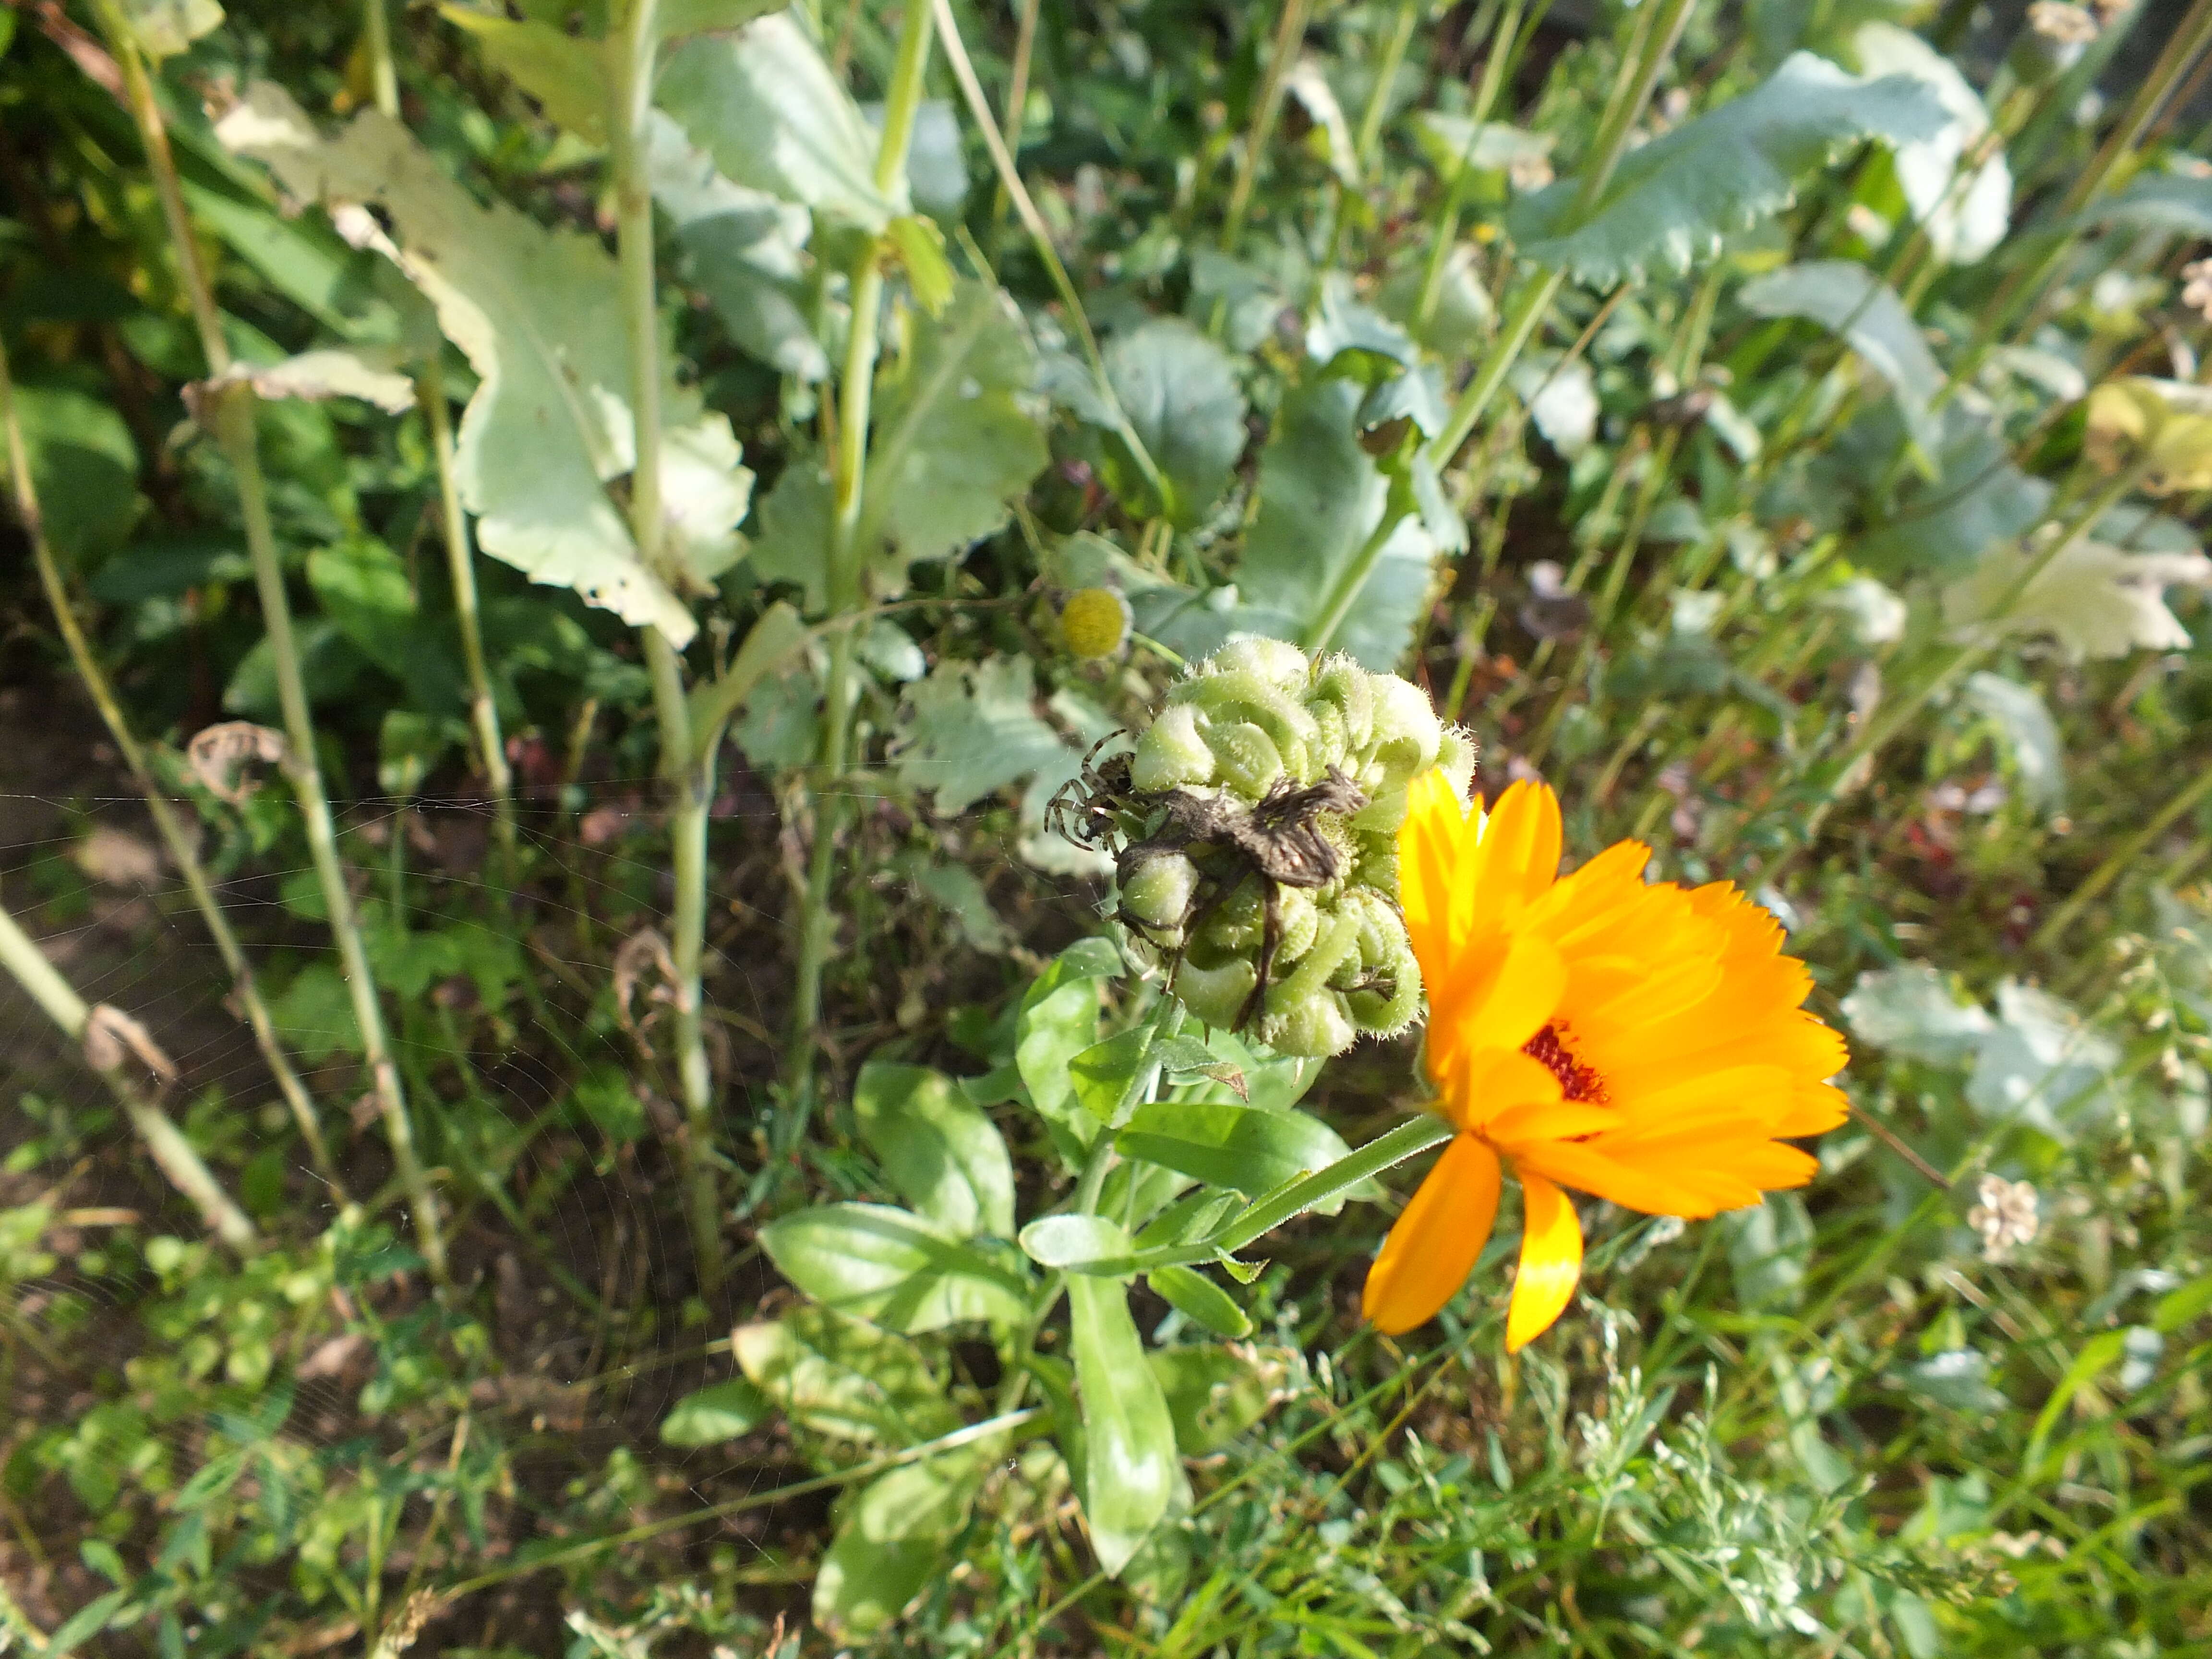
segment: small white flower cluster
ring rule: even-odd
[[[2010,1261],[2014,1251],[2033,1242],[2039,1233],[2039,1212],[2037,1190],[2027,1181],[2012,1182],[1993,1174],[1983,1175],[1978,1190],[1979,1202],[1968,1212],[1967,1220],[1983,1239],[1983,1260],[1996,1264]]]

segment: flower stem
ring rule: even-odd
[[[641,633],[659,732],[662,774],[670,791],[669,815],[674,885],[672,946],[677,1066],[684,1116],[685,1210],[700,1285],[708,1294],[720,1288],[726,1272],[714,1160],[717,1101],[704,1037],[702,977],[707,896],[707,840],[715,755],[696,743],[680,653],[659,628],[647,627]],[[653,75],[659,42],[657,0],[632,0],[609,45],[618,268],[629,362],[635,461],[630,483],[630,525],[641,562],[656,574],[663,569],[662,374],[651,190],[645,167]]]
[[[416,1154],[405,1097],[390,1045],[319,763],[316,740],[258,451],[254,395],[249,386],[210,389],[215,435],[235,476],[245,535],[272,657],[286,736],[284,770],[293,787],[374,1094],[426,1265],[434,1280],[446,1282],[448,1270],[436,1198]],[[209,276],[200,259],[155,90],[133,33],[112,0],[100,0],[99,15],[111,49],[124,71],[125,97],[142,137],[210,374],[220,378],[232,361]]]
[[[1277,32],[1251,115],[1225,215],[1220,241],[1222,250],[1233,252],[1243,234],[1261,155],[1270,142],[1281,103],[1285,81],[1302,47],[1307,12],[1307,0],[1284,0]]]
[[[155,778],[143,750],[131,732],[122,707],[82,627],[46,536],[21,425],[5,348],[0,345],[0,424],[4,424],[17,511],[59,631],[76,672],[88,692],[140,791],[157,829],[232,978],[240,1006],[318,1170],[342,1202],[347,1196],[309,1095],[283,1049],[246,953],[222,908],[192,842]]]
[[[103,1061],[94,1046],[85,1043],[94,1012],[54,968],[35,942],[4,909],[0,909],[0,963],[71,1041],[82,1045],[85,1061],[101,1077],[168,1181],[198,1207],[209,1228],[231,1247],[244,1252],[259,1243],[256,1230],[166,1112],[143,1093],[131,1075],[127,1060]]]
[[[884,285],[880,248],[872,240],[851,272],[851,321],[839,390],[827,587],[831,616],[841,623],[831,641],[817,776],[812,791],[814,809],[792,1022],[788,1117],[779,1138],[781,1151],[795,1146],[811,1115],[822,1007],[822,980],[834,944],[835,918],[830,907],[838,836],[846,814],[841,783],[848,762],[854,702],[854,630],[865,594],[858,532],[864,502],[870,409],[878,356]],[[876,188],[888,192],[902,178],[922,94],[936,13],[927,0],[911,0],[905,8],[874,171]],[[995,140],[985,111],[979,115]]]
[[[385,0],[364,0],[364,32],[369,56],[374,105],[380,112],[396,120],[400,113],[392,35]]]
[[[1362,170],[1370,165],[1389,112],[1389,97],[1424,8],[1424,0],[1401,0],[1377,64],[1376,76],[1354,146],[1354,157]]]
[[[1432,234],[1429,256],[1415,312],[1417,325],[1425,330],[1434,316],[1456,240],[1461,216],[1474,179],[1474,154],[1516,53],[1516,40],[1523,9],[1523,0],[1505,0],[1502,15],[1498,16],[1475,96],[1469,110],[1468,139],[1449,184]]]

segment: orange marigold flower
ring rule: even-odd
[[[1525,1231],[1507,1324],[1507,1347],[1516,1351],[1551,1326],[1569,1303],[1579,1278],[1583,1240],[1567,1187],[1645,1213],[1698,1218],[1759,1202],[1763,1191],[1805,1185],[1818,1164],[1782,1138],[1818,1134],[1843,1121],[1844,1097],[1828,1081],[1847,1060],[1842,1037],[1800,1006],[1812,983],[1801,961],[1781,954],[1781,926],[1727,882],[1692,889],[1643,880],[1650,848],[1624,841],[1562,878],[1560,809],[1548,787],[1516,783],[1489,814],[1465,810],[1439,772],[1416,780],[1399,842],[1402,908],[1431,1003],[1425,1058],[1440,1112],[1458,1131],[1391,1231],[1366,1280],[1363,1310],[1381,1330],[1398,1334],[1429,1320],[1465,1282],[1492,1229],[1507,1164],[1524,1191]]]

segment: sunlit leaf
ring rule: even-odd
[[[1004,1141],[988,1117],[958,1092],[950,1078],[930,1068],[872,1061],[863,1066],[854,1086],[854,1108],[859,1128],[903,1198],[919,1212],[959,1237],[984,1233],[1009,1237],[1014,1231],[1013,1175]]]
[[[899,1332],[919,1333],[969,1320],[1017,1324],[1027,1317],[1028,1305],[1021,1283],[1012,1273],[936,1224],[901,1208],[877,1204],[842,1203],[811,1206],[779,1218],[761,1230],[761,1244],[781,1271],[800,1290],[826,1307]]]
[[[897,1447],[915,1444],[953,1431],[957,1418],[916,1346],[906,1339],[818,1307],[801,1307],[779,1319],[740,1325],[732,1334],[732,1348],[745,1376],[795,1424],[811,1431],[842,1440]]]
[[[1865,267],[1849,260],[1823,260],[1785,267],[1747,283],[1738,295],[1742,305],[1758,315],[1805,317],[1840,335],[1892,387],[1916,441],[1925,448],[1934,446],[1938,434],[1929,408],[1943,386],[1943,374],[1899,295]]]
[[[1077,1389],[1081,1405],[1086,1453],[1083,1498],[1085,1517],[1101,1567],[1110,1575],[1119,1574],[1170,1507],[1178,1472],[1173,1425],[1158,1379],[1150,1365],[1128,1307],[1127,1287],[1118,1280],[1078,1274],[1067,1285]]]

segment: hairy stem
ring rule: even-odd
[[[46,532],[18,414],[4,346],[0,346],[0,424],[4,424],[17,511],[58,629],[79,678],[88,690],[139,789],[157,829],[232,979],[234,992],[263,1056],[320,1173],[342,1202],[347,1194],[322,1132],[313,1101],[284,1050],[243,947],[221,907],[193,842],[157,781],[78,618]]]
[[[147,1097],[133,1079],[117,1038],[86,1043],[94,1012],[53,967],[35,942],[4,909],[0,909],[0,963],[71,1041],[80,1044],[85,1062],[102,1078],[165,1176],[199,1209],[209,1228],[235,1249],[248,1250],[258,1243],[257,1231],[163,1109]],[[103,1048],[115,1051],[112,1059],[103,1054]]]
[[[828,595],[832,618],[840,623],[831,642],[818,772],[812,794],[814,811],[791,1031],[790,1115],[780,1139],[786,1148],[794,1144],[811,1113],[822,1007],[822,981],[835,938],[830,896],[836,869],[836,842],[845,816],[841,782],[848,762],[854,703],[854,625],[865,597],[860,530],[865,496],[869,420],[879,341],[884,284],[880,249],[872,243],[863,250],[851,275],[851,324],[839,387],[836,441],[832,474],[833,517],[828,553]],[[873,175],[878,190],[889,191],[903,176],[937,18],[933,5],[915,0],[905,9]],[[1004,147],[985,112],[980,114],[988,137]]]
[[[254,395],[249,386],[210,387],[215,436],[235,474],[246,538],[272,657],[286,736],[284,769],[294,789],[374,1095],[426,1265],[441,1284],[449,1277],[437,1200],[416,1154],[411,1123],[358,921],[317,756],[316,740],[258,451]],[[101,0],[100,13],[111,47],[124,71],[125,95],[147,154],[211,375],[221,378],[232,364],[211,283],[200,261],[158,99],[134,35],[112,0]]]

